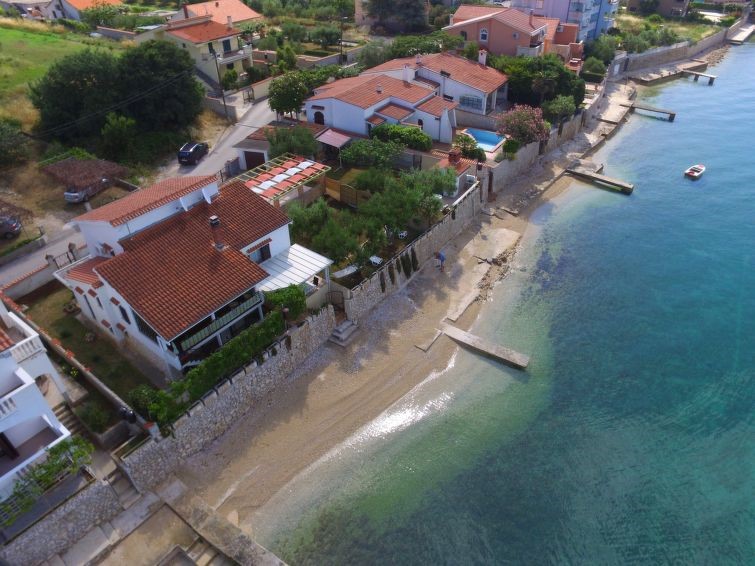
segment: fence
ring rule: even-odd
[[[369,191],[359,190],[354,188],[349,185],[334,179],[326,178],[325,183],[325,194],[338,201],[349,206],[356,208],[365,203],[370,197]]]

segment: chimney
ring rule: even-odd
[[[416,65],[422,65],[422,55],[418,53],[415,57],[415,61]]]
[[[383,89],[382,85],[378,84],[376,88],[376,92],[379,94],[381,94],[383,93]]]
[[[529,25],[532,27],[534,27],[534,10],[531,9],[530,11],[529,18]]]
[[[233,24],[232,17],[233,16],[229,15],[227,17],[227,26],[229,29],[233,28]]]
[[[215,7],[219,7],[219,1],[216,0],[215,5]]]
[[[454,165],[459,164],[461,157],[461,151],[458,147],[453,147],[449,152],[448,158],[449,164]]]
[[[410,68],[409,64],[405,64],[403,70],[403,81],[406,82],[410,82],[412,78],[411,68]]]
[[[220,251],[225,247],[221,240],[220,229],[220,218],[216,215],[210,216],[209,222],[211,229],[212,236],[215,248]]]
[[[187,4],[183,4],[183,8],[184,18],[189,18],[189,14]]]
[[[478,61],[480,65],[486,66],[487,55],[487,51],[484,49],[480,49],[478,53]]]

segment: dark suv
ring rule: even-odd
[[[12,216],[0,216],[0,236],[6,239],[17,237],[23,227],[19,218]]]
[[[178,153],[178,159],[181,164],[195,165],[202,157],[208,153],[208,144],[199,142],[188,142],[181,147]]]

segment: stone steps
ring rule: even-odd
[[[353,338],[354,334],[358,328],[357,324],[350,320],[345,320],[335,328],[329,340],[331,342],[343,347],[347,346]]]
[[[71,435],[79,435],[86,436],[87,431],[78,418],[68,406],[66,403],[62,403],[53,408],[53,411],[58,420],[70,431]]]
[[[126,510],[140,498],[140,493],[136,490],[127,476],[119,470],[115,470],[107,479],[113,489],[116,493],[119,500]]]
[[[224,566],[233,564],[234,563],[222,554],[204,539],[200,537],[192,544],[186,552],[190,559],[198,566]]]

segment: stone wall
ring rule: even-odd
[[[161,481],[185,459],[206,447],[211,442],[229,429],[251,409],[262,403],[265,396],[287,382],[293,371],[312,353],[319,349],[330,336],[335,326],[335,314],[332,306],[328,306],[317,315],[309,316],[301,326],[288,330],[288,334],[264,353],[262,365],[252,362],[230,378],[225,380],[207,394],[174,423],[172,435],[158,440],[150,440],[120,460],[120,465],[140,491],[148,490]]]
[[[63,551],[79,540],[98,524],[111,518],[121,511],[122,507],[112,487],[104,481],[95,480],[11,541],[0,550],[0,562],[21,566],[39,564],[54,554]]]
[[[446,243],[466,229],[481,212],[483,204],[487,199],[487,189],[485,183],[479,182],[461,196],[453,205],[451,211],[430,229],[405,248],[399,255],[392,258],[370,277],[344,295],[344,308],[349,320],[357,322],[380,302],[405,286],[416,272],[414,269],[408,277],[401,266],[400,258],[406,254],[411,258],[411,250],[415,252],[420,268],[425,262],[434,258],[434,254],[442,248]]]

